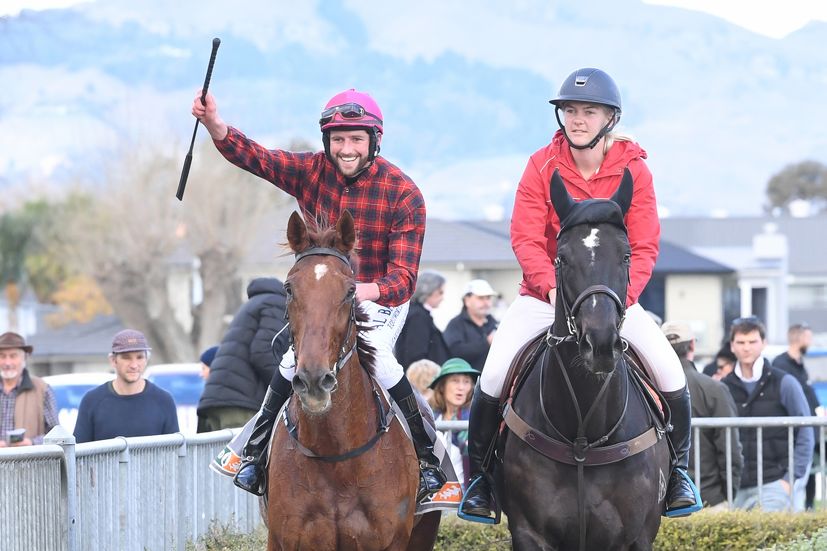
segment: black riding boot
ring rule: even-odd
[[[255,424],[250,436],[243,450],[243,462],[233,480],[235,485],[244,490],[262,497],[266,491],[266,473],[263,465],[265,452],[269,441],[277,414],[291,393],[292,387],[291,382],[285,379],[277,369],[266,392],[261,412]]]
[[[666,497],[666,508],[667,512],[692,506],[696,504],[695,494],[686,474],[688,468],[691,428],[691,409],[690,396],[687,386],[682,389],[671,393],[663,393],[671,411],[671,423],[673,427],[670,438],[677,457],[669,481]]]
[[[448,479],[439,466],[439,461],[433,452],[433,444],[425,429],[423,421],[414,392],[407,378],[403,376],[401,380],[388,391],[402,411],[409,425],[416,453],[419,460],[420,480],[416,499],[418,503],[425,498],[438,492]]]
[[[499,399],[489,396],[482,391],[478,383],[475,389],[469,417],[469,430],[468,451],[470,466],[469,486],[461,512],[465,515],[488,518],[493,513],[493,492],[484,468],[484,465],[497,432],[500,418]]]

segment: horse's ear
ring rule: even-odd
[[[306,249],[309,245],[307,226],[299,213],[295,211],[291,214],[288,222],[287,235],[289,245],[294,252],[300,252]]]
[[[561,222],[567,215],[575,202],[569,194],[561,177],[558,169],[555,169],[552,175],[550,185],[550,191],[551,201],[557,215]]]
[[[618,204],[621,208],[622,213],[625,215],[629,209],[631,204],[633,193],[633,178],[628,167],[624,169],[624,173],[620,185],[611,198],[611,200]]]
[[[349,252],[353,249],[356,239],[356,235],[353,218],[348,209],[343,211],[343,212],[337,223],[336,227],[337,233],[341,239],[341,243],[345,250],[344,252]]]

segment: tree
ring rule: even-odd
[[[4,213],[0,218],[0,262],[0,280],[8,307],[8,316],[7,325],[10,331],[18,331],[17,309],[22,293],[22,286],[25,272],[24,268],[26,255],[30,244],[32,232],[36,219],[36,212],[31,208],[24,208],[20,210]]]
[[[767,210],[771,211],[777,208],[789,212],[790,204],[797,200],[809,201],[814,208],[821,211],[827,210],[827,166],[815,161],[803,161],[798,163],[788,165],[769,180],[766,192],[768,201]]]
[[[88,275],[96,281],[116,313],[127,325],[144,331],[152,343],[154,355],[162,361],[192,361],[200,350],[218,341],[223,333],[225,316],[234,313],[241,301],[241,265],[265,216],[272,216],[288,205],[290,198],[272,186],[229,164],[209,144],[196,152],[184,202],[176,201],[174,194],[180,171],[180,158],[173,159],[158,151],[140,150],[126,151],[104,169],[105,181],[98,191],[89,212],[71,218],[61,232],[60,241],[65,260],[79,273]],[[196,273],[203,283],[203,300],[190,310],[191,317],[182,315],[180,302],[191,305],[190,297],[170,293],[175,275],[185,278]]]

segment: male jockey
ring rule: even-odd
[[[446,479],[433,452],[433,445],[426,432],[413,390],[393,354],[394,344],[405,322],[409,301],[415,286],[424,235],[426,214],[423,197],[414,182],[397,167],[378,155],[383,134],[383,115],[378,105],[368,94],[350,89],[334,95],[325,105],[319,120],[325,152],[301,153],[266,149],[248,138],[238,130],[225,124],[218,114],[215,98],[207,93],[204,106],[199,90],[191,111],[207,128],[219,152],[232,163],[266,180],[296,198],[306,217],[334,225],[345,208],[352,213],[358,234],[360,266],[357,276],[356,297],[361,307],[370,317],[372,330],[363,335],[376,350],[376,376],[402,410],[409,424],[420,468],[419,501],[439,491]],[[289,396],[295,371],[293,353],[287,352],[270,384],[250,438],[243,450],[244,461],[235,478],[236,486],[262,496],[266,487],[263,459],[277,413]]]

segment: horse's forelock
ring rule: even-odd
[[[312,248],[332,248],[340,251],[347,257],[349,261],[354,274],[358,273],[359,259],[354,247],[349,249],[343,242],[337,231],[336,226],[325,220],[307,217],[307,236],[306,245],[299,250],[294,249],[288,242],[286,246],[289,250],[296,254]]]

